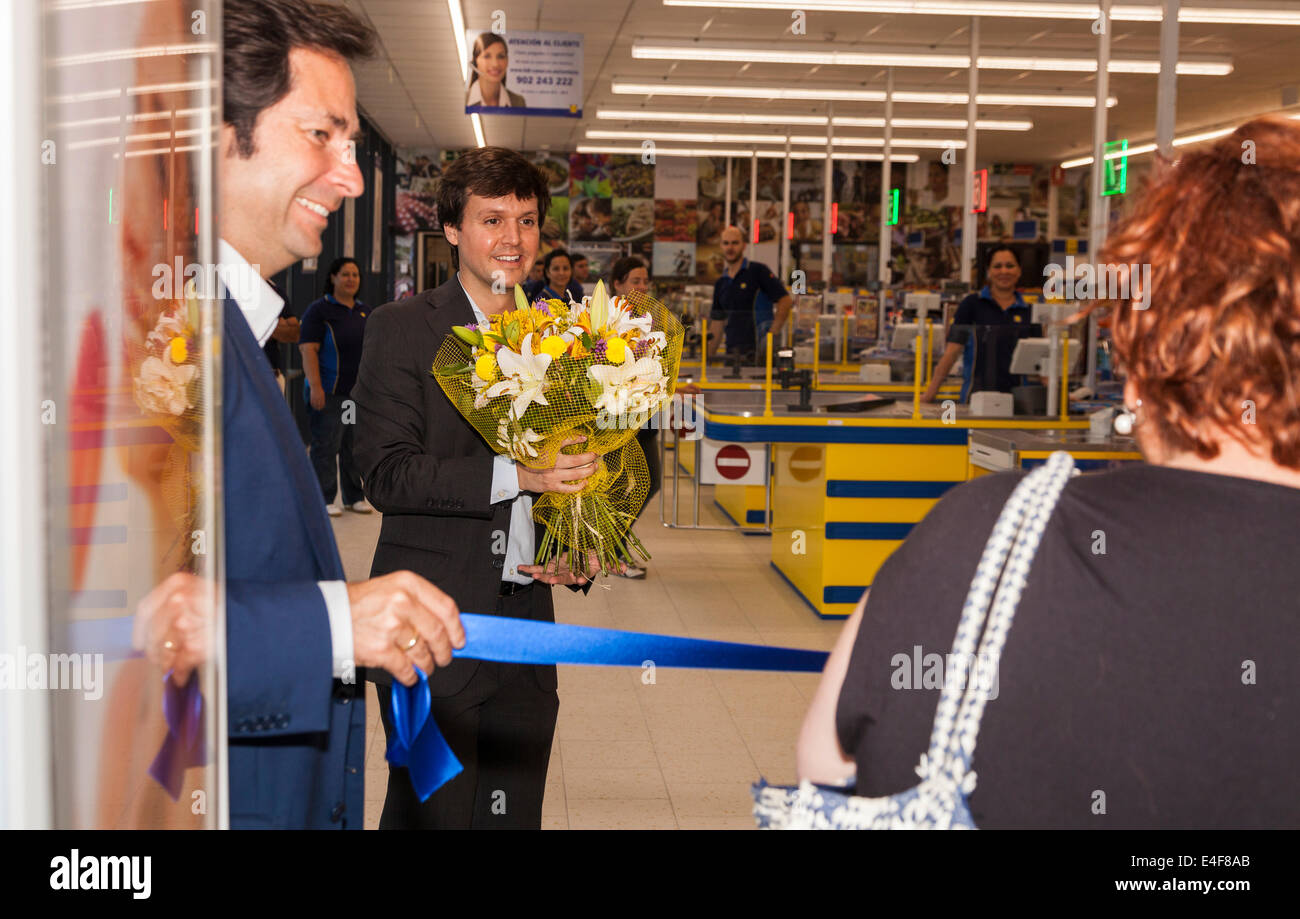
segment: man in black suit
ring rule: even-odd
[[[358,408],[354,450],[369,502],[385,514],[371,575],[407,568],[452,588],[462,609],[475,613],[554,622],[550,584],[588,587],[587,577],[552,564],[545,570],[533,564],[539,532],[531,518],[532,494],[577,491],[598,466],[596,453],[561,455],[551,469],[532,469],[498,456],[454,407],[429,372],[437,352],[455,325],[466,325],[514,307],[513,286],[524,281],[536,258],[541,220],[550,198],[545,176],[517,152],[486,146],[458,157],[442,175],[437,210],[459,273],[436,289],[386,306],[371,313],[353,397]],[[539,828],[544,787],[558,708],[555,667],[461,660],[436,670],[430,679],[432,715],[465,770],[422,804],[415,795],[407,769],[391,767],[380,829],[455,828]],[[392,732],[388,686],[381,684],[379,694],[386,733]],[[380,671],[371,675],[379,683],[388,677]]]

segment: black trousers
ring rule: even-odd
[[[361,477],[353,456],[355,423],[343,423],[343,405],[348,396],[326,394],[324,408],[318,411],[307,405],[311,437],[310,458],[319,481],[326,505],[334,502],[337,493],[340,471],[343,503],[348,506],[364,499]]]
[[[659,431],[648,425],[637,432],[636,439],[645,456],[649,475],[649,490],[641,509],[648,507],[651,501],[657,494],[661,485],[661,474],[658,437]]]
[[[463,689],[452,696],[432,698],[431,715],[465,770],[421,803],[416,795],[407,769],[390,766],[387,791],[379,829],[540,829],[545,784],[559,706],[554,667],[482,662]],[[498,599],[498,614],[517,618],[534,619],[531,607],[539,593],[536,589]],[[389,694],[383,686],[378,693],[386,738],[393,734]],[[541,681],[553,688],[542,689]]]

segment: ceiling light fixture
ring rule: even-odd
[[[665,82],[634,82],[625,78],[614,77],[611,87],[612,93],[622,95],[664,95],[743,98],[770,100],[884,102],[886,93],[882,90],[782,87],[743,85],[680,84]],[[1051,107],[1091,108],[1095,106],[1095,95],[977,93],[976,102],[981,105],[1017,105]],[[962,92],[895,91],[892,98],[896,102],[951,105],[967,103],[969,94]],[[1112,95],[1108,99],[1108,107],[1116,106],[1118,99]]]
[[[656,146],[656,157],[705,157],[728,156],[746,158],[753,157],[779,159],[785,157],[785,152],[777,150],[757,150],[714,148],[668,148]],[[643,151],[640,146],[596,145],[579,144],[576,148],[577,153],[599,153],[640,155]],[[834,160],[883,161],[883,153],[847,153],[835,152]],[[791,151],[790,159],[826,159],[826,152]],[[890,162],[913,163],[919,160],[918,154],[891,153]]]
[[[719,124],[739,124],[795,126],[826,126],[828,117],[822,115],[655,111],[639,109],[602,109],[595,111],[595,116],[598,120]],[[896,117],[891,121],[895,127],[930,129],[966,130],[967,119]],[[1027,119],[978,119],[977,128],[983,131],[1031,131],[1035,123]],[[883,117],[834,116],[835,126],[884,128],[885,122]]]
[[[713,9],[752,9],[817,11],[821,12],[974,16],[1007,18],[1095,20],[1101,15],[1098,3],[1061,2],[1027,2],[1023,0],[663,0],[665,6],[706,7]],[[1189,6],[1179,9],[1179,22],[1260,25],[1300,25],[1300,10],[1275,6],[1253,8]],[[1121,4],[1112,7],[1111,18],[1117,21],[1144,22],[1159,22],[1163,19],[1162,7],[1150,4]]]
[[[970,68],[970,55],[965,53],[942,53],[918,50],[908,51],[892,49],[851,50],[828,44],[806,43],[740,43],[732,42],[705,44],[692,40],[634,40],[631,54],[634,59],[659,60],[687,60],[713,62],[754,62],[811,65],[966,69]],[[978,58],[979,69],[1049,72],[1091,73],[1097,70],[1097,59],[1086,54],[1047,56],[981,54]],[[1233,71],[1231,60],[1223,57],[1200,56],[1177,62],[1176,73],[1186,75],[1227,75]],[[1108,72],[1158,74],[1160,65],[1159,58],[1134,58],[1116,57],[1109,61]]]

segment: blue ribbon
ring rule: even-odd
[[[164,681],[162,708],[168,732],[160,749],[148,770],[151,777],[160,784],[174,801],[178,800],[185,771],[189,767],[202,765],[206,759],[204,737],[202,729],[204,705],[197,672],[191,674],[186,686],[177,686],[173,673],[169,671]]]
[[[466,633],[466,647],[454,651],[453,657],[507,663],[548,665],[643,666],[797,672],[821,672],[828,657],[828,652],[725,642],[463,613],[459,616]],[[391,765],[407,768],[421,802],[464,770],[433,720],[427,676],[417,669],[417,682],[412,688],[393,682],[391,700],[393,731],[385,754]],[[176,799],[185,769],[205,762],[202,730],[203,702],[196,675],[183,687],[177,687],[169,674],[164,685],[163,710],[169,733],[148,772]],[[70,623],[70,644],[83,651],[103,653],[108,660],[140,656],[131,646],[132,616],[105,620],[81,620]]]
[[[453,651],[453,657],[519,664],[566,664],[640,667],[646,664],[669,667],[805,672],[821,672],[829,655],[825,652],[714,641],[463,613],[459,616],[466,632],[466,647]],[[416,668],[417,683],[409,688],[393,681],[391,693],[391,707],[394,730],[385,755],[392,765],[408,768],[417,795],[422,802],[463,769],[430,715],[431,701],[426,675]]]

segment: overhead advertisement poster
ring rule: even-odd
[[[581,118],[583,36],[579,33],[505,31],[501,32],[466,30],[466,46],[469,50],[469,70],[465,112],[473,113]]]

